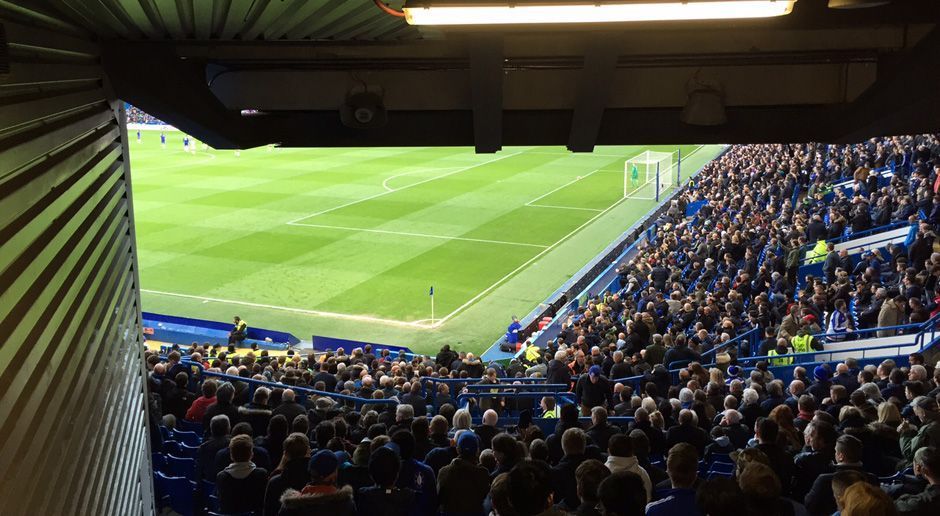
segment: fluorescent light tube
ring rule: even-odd
[[[410,7],[406,5],[403,9],[407,22],[413,25],[474,25],[529,24],[592,23],[684,20],[708,20],[775,17],[789,14],[796,0],[739,0],[693,1],[634,3],[562,4],[544,5],[523,4],[507,5],[463,5],[447,4]]]

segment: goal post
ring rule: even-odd
[[[660,197],[678,184],[678,165],[680,156],[677,152],[662,152],[646,150],[635,156],[626,160],[624,167],[623,194],[625,198],[643,199],[659,201]]]

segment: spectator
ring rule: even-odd
[[[441,506],[441,512],[447,515],[467,514],[483,514],[483,502],[489,492],[490,484],[490,477],[488,472],[477,463],[480,447],[479,439],[472,431],[462,431],[457,437],[457,446],[458,456],[450,464],[441,469],[438,478],[438,495]]]
[[[493,437],[501,431],[497,428],[498,418],[498,413],[494,410],[490,409],[485,411],[482,418],[482,424],[477,426],[473,430],[480,439],[481,450],[490,448]]]
[[[389,444],[379,448],[373,452],[369,460],[369,473],[375,485],[358,489],[356,505],[359,514],[364,514],[384,516],[404,516],[408,515],[415,496],[415,492],[408,488],[400,488],[396,486],[401,465],[399,457],[396,451],[397,445]]]
[[[392,435],[392,443],[397,446],[400,458],[400,469],[395,486],[402,491],[409,490],[413,491],[414,501],[410,505],[409,514],[416,516],[434,513],[438,506],[435,475],[430,467],[415,459],[415,438],[412,432],[407,430],[400,430]]]
[[[695,491],[694,487],[697,478],[698,464],[698,454],[694,446],[687,443],[679,443],[671,447],[667,460],[667,470],[670,481],[671,489],[667,490],[659,500],[649,503],[646,507],[646,516],[660,516],[681,514],[693,516],[702,514],[695,502]]]
[[[338,489],[336,486],[337,470],[339,462],[334,453],[328,450],[320,450],[311,457],[308,464],[308,469],[310,481],[300,492],[288,488],[281,497],[281,509],[277,516],[318,516],[322,515],[337,516],[353,516],[357,514],[353,498],[353,489],[347,485]]]
[[[915,494],[906,494],[897,499],[895,504],[899,514],[903,516],[912,515],[926,515],[934,513],[940,501],[940,450],[934,447],[922,447],[914,453],[914,474],[926,480],[927,484],[922,492]]]
[[[287,489],[299,491],[303,489],[310,480],[310,474],[308,470],[308,466],[310,451],[309,441],[306,435],[299,433],[292,433],[284,442],[284,452],[279,464],[268,481],[264,497],[264,516],[277,516],[281,506],[281,497]]]
[[[844,501],[841,515],[846,516],[895,516],[897,512],[894,505],[888,495],[876,485],[872,485],[865,482],[858,482],[847,488],[844,494]]]
[[[907,465],[912,464],[914,456],[917,450],[923,447],[929,447],[940,448],[940,413],[936,398],[921,396],[913,400],[912,404],[914,414],[921,423],[920,427],[915,430],[908,420],[904,419],[897,429],[900,437],[901,450]]]
[[[266,433],[272,413],[267,404],[268,399],[270,394],[270,390],[264,387],[258,387],[254,392],[252,402],[237,408],[237,412],[239,416],[239,420],[250,424],[255,437],[263,435]]]
[[[204,433],[208,434],[209,428],[209,423],[214,416],[219,415],[226,415],[230,421],[239,421],[237,409],[232,402],[235,392],[235,390],[231,383],[226,382],[217,388],[215,402],[206,408],[203,418]]]
[[[556,466],[552,468],[552,477],[556,501],[564,510],[573,511],[580,505],[577,493],[576,470],[587,458],[585,454],[587,442],[587,435],[580,428],[568,428],[561,437],[561,444],[564,455]]]
[[[608,411],[603,407],[594,407],[591,411],[592,426],[586,432],[588,437],[590,438],[594,445],[603,450],[608,449],[608,441],[613,435],[620,434],[621,430],[608,422]]]
[[[671,427],[667,433],[666,438],[667,449],[671,449],[680,443],[688,443],[696,449],[696,455],[704,455],[705,446],[708,442],[708,437],[704,430],[697,426],[697,416],[692,410],[684,409],[679,412],[678,426]]]
[[[286,418],[288,425],[293,425],[294,419],[298,416],[307,414],[305,408],[296,402],[296,393],[291,389],[285,389],[281,396],[281,402],[272,412],[273,416],[282,415]]]
[[[598,496],[599,487],[602,481],[610,475],[611,471],[607,468],[599,461],[593,459],[582,462],[577,468],[575,472],[575,477],[577,485],[576,492],[580,503],[573,513],[579,516],[601,516],[596,507],[599,501]]]
[[[200,444],[197,454],[197,476],[199,480],[214,482],[219,471],[215,461],[217,453],[223,450],[228,450],[230,438],[230,421],[227,415],[218,415],[213,418],[210,423],[210,437]]]
[[[209,406],[213,405],[216,401],[216,396],[218,385],[214,380],[207,380],[202,383],[201,388],[202,396],[193,401],[185,416],[186,420],[203,423],[205,413]]]
[[[644,504],[649,502],[652,498],[652,484],[649,475],[645,469],[639,465],[639,461],[635,455],[633,443],[629,436],[622,434],[611,435],[608,445],[608,456],[605,466],[613,473],[617,473],[623,471],[637,475],[642,481],[646,497]]]
[[[552,511],[552,493],[549,469],[547,465],[538,461],[526,461],[519,464],[508,473],[508,501],[512,511],[507,513],[522,516],[533,516],[540,515],[553,516],[558,513]],[[500,515],[507,514],[501,510]]]
[[[587,374],[582,376],[578,379],[575,391],[581,410],[581,416],[589,416],[592,408],[612,406],[611,402],[612,398],[612,386],[607,379],[602,373],[600,366],[595,365],[591,366]]]
[[[645,513],[646,497],[641,479],[633,473],[623,471],[621,472],[613,473],[602,481],[598,490],[599,502],[598,506],[600,513],[604,516],[640,516]]]
[[[878,478],[864,470],[861,461],[863,450],[861,441],[855,437],[848,435],[843,435],[837,439],[835,447],[835,464],[834,473],[827,473],[819,475],[814,482],[812,487],[805,497],[805,505],[808,512],[812,515],[830,515],[837,509],[835,502],[832,486],[832,479],[835,473],[848,470],[853,470],[864,474],[869,482],[876,486],[878,485]]]
[[[231,438],[229,445],[229,450],[231,462],[223,471],[219,472],[216,478],[216,486],[218,494],[220,511],[224,513],[241,513],[261,511],[263,507],[263,500],[268,474],[267,470],[257,467],[252,461],[252,441],[250,435],[238,435]]]

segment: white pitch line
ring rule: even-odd
[[[456,309],[442,318],[437,320],[431,326],[436,328],[440,326],[448,320],[509,279],[538,259],[599,218],[629,198],[627,197],[639,189],[639,187],[620,199],[613,204],[567,234],[553,244],[549,246],[497,281]],[[702,145],[690,152],[687,156],[690,156],[702,149],[705,145]]]
[[[259,308],[263,308],[312,315],[344,319],[367,322],[373,322],[401,326],[429,329],[430,325],[423,324],[419,321],[414,322],[410,322],[367,316],[347,314],[315,310],[302,309],[298,308],[225,299],[170,292],[145,289],[140,289],[141,292],[189,299],[200,300],[204,302],[215,302]]]
[[[310,214],[292,220],[286,223],[292,225],[300,221],[337,210],[346,207],[357,204],[393,193],[417,186],[432,181],[440,179],[478,167],[485,165],[523,153],[524,151],[511,153],[500,156],[493,159],[465,167],[460,168],[451,172],[416,182],[395,190],[388,190],[369,196],[342,204],[338,206]]]
[[[534,203],[574,183],[582,180],[602,170],[599,168],[583,176],[579,176],[572,180],[558,187],[551,190],[540,196],[525,203],[525,206],[530,206]]]
[[[459,167],[449,167],[447,168],[427,168],[415,170],[394,175],[387,178],[383,181],[382,186],[389,192],[397,190],[388,186],[388,182],[396,178],[404,176],[418,173],[422,172],[445,171],[450,171],[454,170]]]
[[[588,208],[575,207],[565,206],[549,205],[537,204],[526,204],[525,206],[531,207],[542,208],[553,208],[560,209],[577,210],[586,211],[599,212],[604,211],[600,209]]]
[[[419,233],[372,229],[350,227],[330,225],[326,225],[302,223],[293,223],[288,225],[329,229],[395,235],[419,237],[428,238],[486,243],[508,245],[534,247],[543,249],[549,247],[544,245],[506,241],[483,239],[460,237],[436,235]]]

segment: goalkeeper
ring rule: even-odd
[[[634,189],[638,187],[639,179],[639,172],[637,167],[635,163],[631,167],[630,177],[631,185]]]

